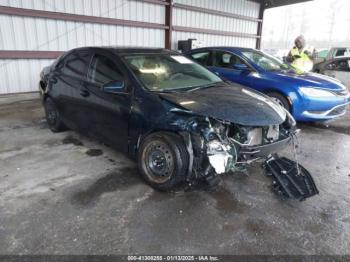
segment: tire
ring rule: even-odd
[[[289,103],[286,97],[278,93],[274,92],[269,92],[271,93],[267,93],[268,96],[272,98],[272,100],[273,100],[290,112],[290,110],[291,108]]]
[[[59,132],[63,131],[67,129],[62,120],[60,117],[59,111],[58,110],[55,104],[51,98],[49,97],[47,98],[46,98],[44,102],[44,106],[46,118],[46,120],[51,131],[54,132]]]
[[[182,138],[175,134],[168,132],[157,132],[146,137],[141,144],[138,151],[138,164],[139,170],[145,182],[154,188],[161,191],[168,191],[175,188],[185,181],[189,163],[189,156]]]

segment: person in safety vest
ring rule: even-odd
[[[306,42],[303,36],[298,36],[295,40],[295,45],[290,51],[286,59],[292,66],[298,70],[302,71],[307,72],[311,71],[313,67],[313,61],[315,57],[315,50],[314,48],[310,46],[306,46]]]

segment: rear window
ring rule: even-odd
[[[74,77],[77,78],[86,78],[87,70],[90,60],[91,56],[89,53],[85,52],[74,52],[70,54],[69,54],[64,58],[61,69],[62,73],[68,76]]]

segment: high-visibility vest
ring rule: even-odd
[[[310,56],[306,55],[304,51],[308,50],[311,54],[313,52],[313,48],[309,47],[310,48],[305,48],[300,51],[299,50],[297,47],[293,47],[291,50],[291,54],[292,56],[299,55],[300,57],[301,58],[297,58],[292,62],[292,66],[296,68],[297,69],[307,72],[312,70],[313,66],[313,61],[308,57]]]

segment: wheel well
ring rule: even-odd
[[[186,139],[186,135],[185,134],[186,132],[177,131],[173,130],[159,129],[155,129],[153,130],[152,130],[143,134],[138,135],[137,139],[129,149],[130,150],[129,152],[132,157],[135,157],[137,154],[141,144],[143,140],[147,138],[147,137],[156,133],[163,133],[167,134],[174,135],[178,136],[187,146],[188,142]]]
[[[45,101],[49,95],[47,93],[47,83],[45,81],[41,80],[39,82],[40,93],[42,97],[42,102],[46,102]]]
[[[285,97],[289,104],[290,108],[291,111],[293,107],[293,105],[289,96],[284,94],[281,92],[277,90],[271,89],[264,91],[264,92],[267,96],[270,93],[276,93],[284,97]]]
[[[137,141],[136,148],[136,152],[138,151],[141,144],[143,140],[147,138],[148,136],[153,135],[157,133],[163,133],[167,134],[176,135],[180,137],[182,137],[179,133],[175,131],[169,130],[155,129],[157,130],[152,130],[144,134],[139,135]]]
[[[46,93],[44,93],[43,96],[42,101],[45,102],[47,98],[51,97]]]
[[[45,91],[47,87],[47,84],[42,80],[40,80],[39,84],[41,89],[43,90],[41,91]]]

